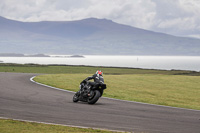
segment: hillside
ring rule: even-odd
[[[116,23],[110,20],[105,19],[101,19],[91,18],[81,20],[73,21],[53,21],[31,22],[23,22],[7,19],[0,16],[0,53],[14,53],[33,54],[37,53],[52,54],[75,54],[82,55],[80,54],[120,55],[200,55],[200,39],[189,38],[183,37],[178,37],[166,34],[150,31],[129,26]]]

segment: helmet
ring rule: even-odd
[[[97,70],[96,74],[99,75],[103,76],[103,72],[101,70]]]

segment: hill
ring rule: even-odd
[[[0,53],[14,53],[33,54],[37,53],[52,54],[75,54],[82,55],[86,54],[111,55],[200,55],[200,39],[189,38],[185,37],[179,37],[161,33],[150,31],[116,23],[110,20],[105,19],[101,19],[91,18],[81,20],[73,21],[52,21],[30,22],[23,22],[7,19],[0,16]]]

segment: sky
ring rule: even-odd
[[[67,21],[78,20],[92,17],[102,19],[102,18],[109,19],[115,22],[153,31],[165,33],[174,35],[179,36],[183,36],[196,37],[200,38],[200,0],[0,0],[0,16],[16,20],[28,22],[34,21]]]

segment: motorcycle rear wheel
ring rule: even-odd
[[[95,89],[94,94],[93,96],[88,98],[88,104],[95,104],[98,100],[101,94],[100,93],[97,89],[96,91]]]

